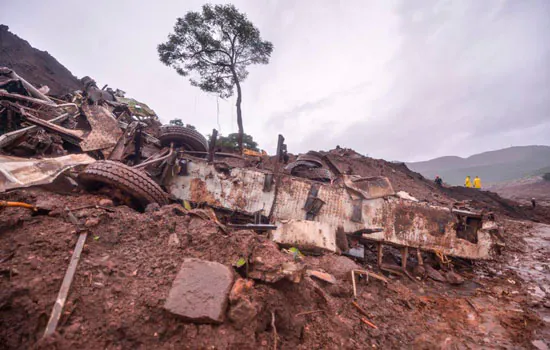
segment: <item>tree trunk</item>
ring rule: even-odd
[[[238,134],[238,144],[241,155],[243,151],[243,139],[244,131],[242,119],[242,112],[241,108],[242,96],[242,92],[239,80],[236,73],[233,69],[233,75],[237,89],[237,97],[236,104],[237,112]]]

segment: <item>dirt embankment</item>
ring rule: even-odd
[[[7,67],[13,69],[21,76],[36,87],[40,87],[46,84],[50,89],[50,95],[59,96],[82,88],[80,81],[66,68],[47,52],[33,48],[29,43],[10,32],[8,27],[4,25],[0,25],[0,67]]]
[[[73,211],[80,221],[90,232],[56,335],[45,340],[41,338],[77,238],[72,224],[66,219],[63,207],[78,208],[91,204],[98,204],[102,197],[80,193],[65,196],[39,190],[26,190],[3,194],[0,199],[21,200],[52,208],[48,216],[34,216],[23,208],[7,208],[0,215],[0,291],[0,342],[7,348],[121,349],[132,348],[273,348],[276,340],[278,348],[381,348],[527,347],[540,338],[544,323],[534,310],[548,304],[548,297],[534,300],[528,291],[524,279],[506,265],[514,254],[504,255],[499,263],[463,264],[456,260],[455,268],[467,281],[457,287],[427,279],[415,282],[402,277],[390,276],[388,286],[374,279],[358,281],[357,302],[369,315],[361,315],[351,303],[353,295],[349,274],[353,268],[373,268],[372,260],[361,266],[347,258],[331,254],[304,257],[299,263],[316,270],[331,273],[336,279],[335,285],[306,276],[299,284],[283,279],[273,283],[257,279],[255,264],[239,268],[233,266],[242,257],[261,262],[265,272],[293,259],[264,236],[250,231],[223,232],[216,224],[196,211],[186,212],[178,205],[163,206],[159,211],[140,213],[124,206],[102,209],[90,208]],[[166,311],[163,306],[183,259],[192,257],[217,262],[234,269],[236,276],[245,279],[248,273],[254,278],[240,296],[253,307],[243,309],[230,302],[225,322],[219,325],[198,324],[186,321]],[[505,236],[513,252],[526,251],[522,236],[530,227],[512,226]],[[362,322],[360,317],[366,317],[376,328]],[[425,256],[427,263],[433,262],[431,256]],[[387,259],[400,259],[388,253]],[[409,266],[416,265],[412,257]]]
[[[550,181],[544,180],[542,176],[531,177],[502,183],[498,183],[490,186],[490,190],[495,192],[504,197],[530,205],[531,205],[531,199],[535,198],[535,201],[546,205],[550,205]]]

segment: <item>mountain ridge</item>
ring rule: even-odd
[[[433,178],[437,175],[441,176],[445,182],[454,185],[461,185],[467,175],[474,176],[480,176],[485,183],[494,183],[508,181],[531,175],[535,172],[550,166],[550,146],[542,145],[531,145],[529,146],[516,146],[505,148],[498,150],[493,150],[475,154],[465,158],[457,156],[444,156],[425,161],[417,162],[410,162],[405,164],[412,170],[418,172],[428,178]]]

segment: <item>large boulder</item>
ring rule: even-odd
[[[233,271],[220,263],[191,258],[183,260],[181,268],[173,282],[173,284],[165,303],[164,308],[170,312],[182,317],[187,320],[198,323],[223,323],[228,303],[228,295],[231,289],[233,282]]]
[[[346,279],[350,278],[352,270],[360,269],[362,268],[352,260],[344,256],[335,255],[331,254],[327,254],[320,258],[320,262],[319,267],[331,274],[338,279]]]

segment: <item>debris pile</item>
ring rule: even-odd
[[[402,347],[412,343],[419,347],[478,346],[528,347],[532,341],[545,339],[543,318],[536,313],[544,312],[548,297],[530,298],[530,290],[539,284],[516,274],[503,260],[472,265],[460,260],[442,261],[434,254],[423,253],[424,274],[414,276],[414,281],[387,271],[379,281],[380,273],[374,271],[376,255],[364,262],[355,262],[347,257],[331,253],[313,255],[294,249],[283,250],[265,236],[248,230],[231,230],[227,233],[202,209],[185,210],[178,203],[140,213],[125,206],[113,206],[105,196],[84,193],[68,196],[37,189],[25,189],[7,192],[3,197],[13,201],[49,204],[49,215],[35,215],[28,209],[7,207],[0,217],[1,284],[0,339],[7,348],[46,347],[104,348],[114,344],[124,347],[172,347],[187,346],[193,348],[270,347],[274,346],[320,348]],[[69,208],[88,235],[72,285],[54,336],[43,338],[43,333],[76,242],[75,225],[67,218],[65,208]],[[518,241],[528,227],[510,227],[507,233],[507,243]],[[401,257],[390,250],[383,255],[386,262],[395,264]],[[452,270],[453,277],[460,275],[464,282],[454,286],[446,281]],[[407,268],[412,275],[419,264],[410,256]],[[544,257],[538,257],[534,266],[544,264]],[[185,274],[188,283],[178,283]],[[514,259],[512,253],[500,259]],[[516,248],[527,250],[526,244]]]
[[[147,105],[125,97],[121,89],[99,88],[91,77],[81,79],[83,89],[55,99],[44,87],[38,89],[11,70],[3,67],[0,71],[0,320],[0,342],[8,348],[188,347],[193,348],[322,348],[471,347],[522,347],[543,345],[548,336],[548,288],[549,226],[508,220],[529,217],[513,203],[488,192],[435,187],[403,165],[374,160],[342,148],[326,152],[309,152],[295,157],[288,153],[281,134],[274,158],[216,152],[216,130],[210,142],[190,126],[163,125]],[[517,259],[518,252],[531,252],[537,259]],[[521,237],[528,231],[535,238],[532,242]],[[539,272],[535,275],[523,273],[531,268]]]
[[[82,184],[89,188],[108,187],[116,191],[114,197],[122,202],[133,202],[136,207],[143,208],[151,203],[167,204],[167,194],[158,186],[168,174],[166,165],[175,166],[176,148],[204,157],[208,150],[208,143],[203,136],[191,128],[180,126],[161,126],[158,117],[146,104],[124,97],[124,92],[118,89],[114,90],[105,86],[100,90],[95,81],[89,77],[82,78],[83,91],[75,91],[58,99],[47,95],[47,89],[38,89],[10,69],[0,67],[0,171],[5,176],[0,181],[0,190],[50,183],[69,168],[95,163],[82,172],[79,178]]]

